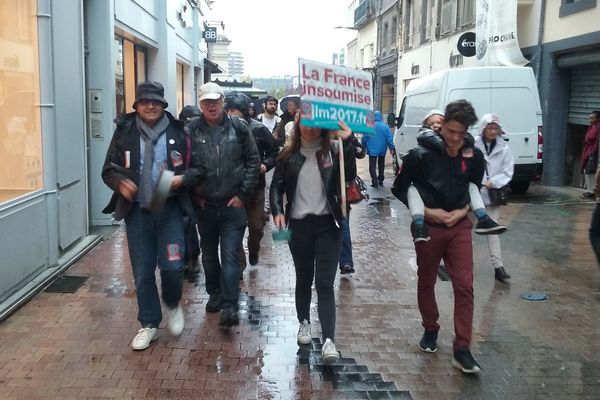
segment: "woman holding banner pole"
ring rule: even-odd
[[[299,345],[310,344],[312,338],[310,320],[311,286],[314,279],[318,300],[318,313],[321,324],[323,344],[322,349],[322,358],[324,363],[334,363],[340,359],[334,343],[335,337],[336,307],[333,288],[341,246],[342,234],[340,226],[345,205],[342,200],[344,182],[341,178],[342,167],[346,175],[346,179],[352,179],[350,175],[356,171],[353,145],[351,141],[352,132],[344,122],[340,121],[338,131],[305,126],[301,118],[295,122],[289,145],[280,154],[271,185],[270,192],[271,209],[275,226],[281,230],[288,227],[291,232],[289,246],[294,262],[296,274],[295,298],[297,315],[300,325],[297,339]],[[341,156],[345,158],[345,163],[340,163]],[[287,200],[284,208],[284,196]],[[343,150],[338,143],[343,143]]]

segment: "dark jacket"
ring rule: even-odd
[[[285,143],[286,138],[285,129],[285,125],[289,122],[294,121],[295,116],[287,111],[284,111],[280,117],[280,122],[276,126],[273,131],[273,135],[278,146],[282,147]]]
[[[289,220],[293,206],[298,177],[299,173],[306,158],[299,151],[295,151],[286,161],[278,161],[274,174],[270,188],[270,204],[273,217],[280,214],[285,214],[286,224]],[[323,162],[324,156],[320,149],[317,153],[317,160],[322,182],[326,195],[329,208],[339,226],[342,217],[341,210],[340,178],[339,163],[339,155],[332,142],[332,148],[329,152],[332,162],[330,167],[324,167]],[[346,181],[354,179],[356,175],[356,163],[354,154],[355,150],[350,139],[344,141],[344,153],[345,169],[344,169]],[[283,199],[286,194],[287,203],[284,211]]]
[[[217,207],[225,206],[230,199],[237,196],[245,203],[250,199],[254,192],[258,179],[260,158],[255,141],[247,125],[236,117],[232,118],[225,114],[218,128],[219,143],[213,143],[209,127],[202,116],[192,120],[187,127],[192,139],[192,153],[189,172],[195,186],[196,199],[203,203]]]
[[[102,171],[102,179],[114,192],[109,203],[102,211],[106,214],[115,213],[114,218],[118,221],[127,216],[133,203],[121,196],[118,191],[119,183],[125,178],[129,179],[139,187],[140,173],[140,135],[136,123],[136,112],[123,115],[117,122],[117,126],[109,146]],[[183,128],[183,122],[175,119],[171,114],[164,111],[170,122],[166,132],[167,154],[168,169],[174,171],[176,175],[184,175],[184,184],[177,192],[180,203],[186,215],[191,215],[193,211],[189,190],[189,176],[185,175],[187,162],[189,155],[190,140]],[[175,151],[182,156],[176,160],[184,159],[175,166],[171,156]],[[127,152],[129,152],[129,165],[127,165]]]
[[[366,155],[366,150],[358,139],[353,135],[349,139],[349,140],[354,150],[354,155],[355,159],[363,159]],[[346,176],[346,182],[350,182],[350,181],[354,180],[357,174],[357,170],[356,161],[346,168],[347,171],[350,167],[349,173],[346,173],[345,178]]]
[[[279,147],[276,143],[271,133],[266,126],[257,120],[253,119],[250,119],[249,123],[251,131],[255,140],[260,157],[261,163],[265,165],[267,170],[268,171],[275,167],[277,157],[279,153]],[[265,174],[259,174],[257,188],[263,189],[266,185]]]
[[[409,151],[407,155],[403,157],[401,171],[394,181],[392,192],[395,196],[408,206],[407,193],[408,189],[411,184],[416,187],[426,207],[431,208],[439,208],[450,211],[462,208],[470,202],[468,187],[470,181],[480,187],[485,167],[484,154],[478,149],[472,146],[466,139],[457,157],[450,157],[446,152],[443,139],[433,131],[429,130],[418,137],[419,146]]]

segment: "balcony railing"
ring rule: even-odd
[[[354,27],[357,28],[359,27],[370,18],[373,16],[373,8],[370,0],[363,0],[354,11]]]

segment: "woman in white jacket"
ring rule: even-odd
[[[513,156],[508,145],[502,136],[503,133],[498,116],[493,114],[486,114],[480,119],[479,130],[479,134],[475,139],[475,146],[479,148],[484,154],[486,162],[486,170],[483,177],[481,195],[487,210],[489,216],[494,220],[499,222],[500,214],[500,206],[492,205],[487,189],[500,188],[508,184],[512,180],[514,169],[514,161]],[[501,253],[500,240],[498,235],[487,235],[488,243],[492,264],[495,270],[495,279],[501,282],[504,282],[511,277],[505,270]]]

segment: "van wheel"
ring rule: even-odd
[[[512,193],[519,195],[521,194],[525,194],[527,191],[529,187],[530,182],[512,182],[511,181],[510,186]]]

